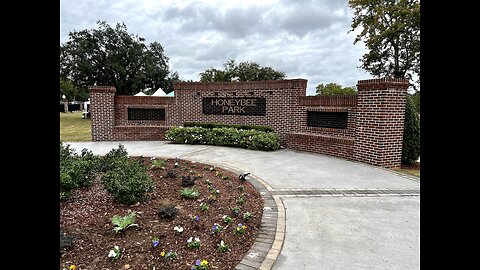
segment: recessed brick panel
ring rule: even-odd
[[[128,108],[128,121],[135,120],[157,121],[164,121],[165,119],[165,109],[161,108],[156,109],[154,108]]]
[[[348,119],[348,112],[335,112],[313,111],[307,111],[307,126],[310,127],[334,128],[341,129],[347,129]]]

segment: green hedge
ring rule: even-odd
[[[213,123],[208,123],[190,122],[186,122],[182,125],[185,127],[200,127],[208,129],[219,128],[225,127],[226,128],[233,128],[245,130],[256,130],[266,132],[274,132],[274,129],[268,126],[248,125],[233,124]]]
[[[236,147],[244,148],[254,150],[272,151],[280,148],[279,139],[278,134],[271,132],[266,132],[250,129],[251,130],[246,130],[234,128],[225,128],[227,127],[209,129],[200,127],[172,127],[166,133],[166,139],[175,142],[173,143],[192,144],[201,144]]]
[[[97,174],[96,165],[97,167],[97,159],[90,150],[88,151],[82,156],[77,155],[70,145],[60,142],[60,198],[63,199],[69,197],[72,190],[80,187],[91,186]]]

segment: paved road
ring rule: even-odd
[[[390,170],[333,157],[285,149],[272,152],[264,152],[222,147],[193,145],[177,145],[166,142],[137,142],[82,142],[68,143],[79,152],[84,148],[90,149],[96,154],[103,155],[121,143],[132,157],[138,155],[164,157],[174,157],[221,165],[245,172],[251,172],[254,177],[264,181],[271,193],[282,200],[286,210],[286,231],[282,249],[272,269],[276,270],[297,269],[420,269],[420,182],[418,178],[401,174]]]

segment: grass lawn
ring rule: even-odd
[[[91,128],[91,123],[92,123],[91,119],[82,119],[82,111],[76,111],[78,112],[66,113],[60,113],[60,140],[64,142],[87,141],[92,141]]]

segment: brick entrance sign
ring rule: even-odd
[[[360,80],[357,85],[358,94],[347,96],[306,96],[307,80],[301,79],[247,82],[213,83],[183,82],[174,85],[175,97],[129,96],[115,96],[115,87],[101,86],[88,87],[91,94],[92,135],[94,141],[119,140],[165,140],[165,133],[170,127],[181,126],[186,122],[219,123],[271,126],[278,134],[282,145],[291,149],[321,153],[389,168],[400,166],[402,145],[405,105],[408,80],[384,78],[382,79]]]

